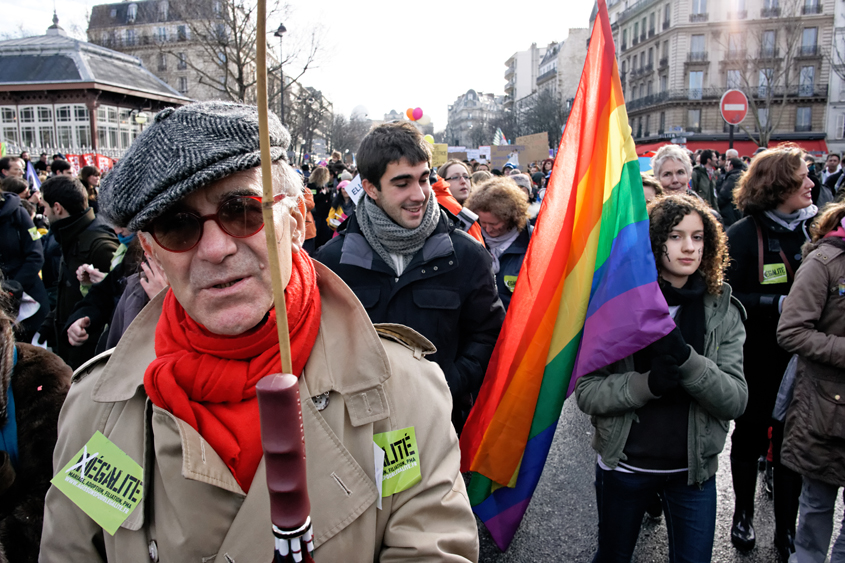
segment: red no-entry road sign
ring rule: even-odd
[[[720,107],[721,113],[726,122],[732,125],[737,125],[745,119],[748,111],[748,101],[744,93],[739,90],[732,89],[725,92],[720,101]]]

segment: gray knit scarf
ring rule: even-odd
[[[428,237],[434,232],[440,218],[439,207],[432,193],[420,225],[413,229],[404,228],[396,223],[368,196],[363,196],[355,213],[362,233],[369,244],[384,261],[399,275],[412,258],[423,246]],[[402,262],[401,266],[396,264],[391,254],[399,256]]]

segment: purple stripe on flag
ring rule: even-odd
[[[484,522],[484,523],[498,547],[504,552],[511,542],[527,509],[531,499],[530,497],[503,511],[496,516]]]
[[[674,330],[675,325],[668,312],[668,307],[656,281],[632,289],[608,301],[585,321],[581,343],[568,393],[572,394],[576,382],[579,377],[633,354]]]

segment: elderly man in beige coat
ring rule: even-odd
[[[40,561],[44,562],[145,561],[270,562],[274,547],[264,461],[261,456],[254,387],[259,375],[279,371],[277,351],[265,336],[276,331],[263,222],[255,220],[261,193],[256,109],[210,101],[160,113],[129,150],[102,187],[101,207],[113,223],[139,232],[145,250],[166,272],[172,287],[155,297],[130,326],[118,346],[78,369],[60,418],[53,470],[61,473],[98,431],[143,468],[143,495],[112,535],[54,485],[47,497]],[[274,117],[270,126],[276,200],[274,211],[292,341],[293,369],[299,380],[316,561],[477,561],[478,534],[459,469],[459,446],[450,422],[451,397],[439,367],[423,358],[434,350],[424,338],[404,326],[374,326],[352,292],[339,278],[303,253],[304,224],[299,177],[283,162],[290,136]],[[388,432],[413,429],[420,478],[384,489],[375,439]]]

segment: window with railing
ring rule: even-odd
[[[183,70],[187,69],[187,60],[186,55],[184,52],[180,52],[178,53],[177,54],[177,69],[179,70]]]
[[[705,22],[708,21],[707,0],[692,0],[692,8],[690,16],[690,22],[695,23]]]
[[[168,17],[169,6],[167,0],[161,0],[158,5],[158,21],[167,21]]]
[[[188,38],[188,29],[186,25],[181,25],[177,26],[177,40],[180,41],[186,41]]]
[[[125,44],[128,46],[134,46],[136,43],[136,30],[132,29],[126,29],[124,37],[125,37]]]
[[[188,92],[188,81],[187,77],[179,77],[178,80],[178,90],[181,94],[186,95]]]
[[[157,42],[163,43],[167,41],[167,28],[163,26],[155,28],[155,33],[154,37]]]
[[[164,53],[159,53],[158,56],[158,64],[157,66],[159,71],[166,71],[167,69],[167,55]]]
[[[822,13],[822,6],[820,0],[804,0],[804,3],[802,9],[803,14],[807,15],[818,14]]]
[[[811,28],[804,28],[802,35],[802,40],[800,50],[800,56],[813,56],[818,54],[818,45],[817,41],[818,37],[818,28],[813,27]]]
[[[658,132],[659,134],[663,134],[665,130],[665,112],[660,112],[659,117],[659,127]]]
[[[814,86],[815,66],[803,66],[800,71],[799,78],[798,96],[812,96],[814,91]]]
[[[689,83],[688,81],[689,89],[688,98],[691,100],[698,100],[702,99],[703,91],[703,71],[691,71],[689,74]]]

